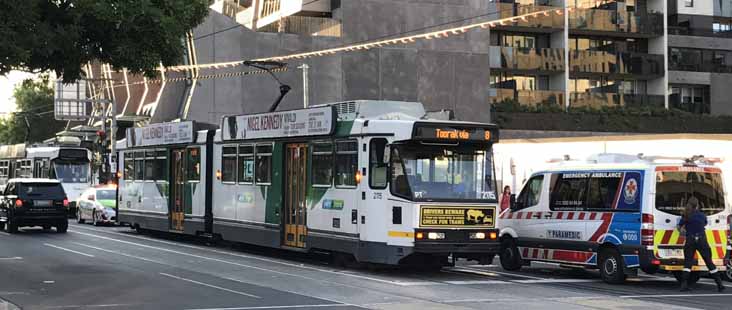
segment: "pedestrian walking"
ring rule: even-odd
[[[717,286],[719,293],[725,289],[717,268],[712,260],[710,248],[706,237],[705,228],[707,221],[706,215],[699,210],[699,202],[697,198],[692,196],[688,200],[682,217],[678,225],[681,232],[685,231],[686,239],[684,247],[684,264],[681,283],[681,291],[690,291],[688,281],[691,274],[691,269],[695,262],[694,256],[697,250],[706,265]]]
[[[510,186],[505,186],[501,197],[500,206],[500,213],[502,213],[509,208],[510,208],[510,203],[511,191]]]

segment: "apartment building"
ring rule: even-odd
[[[679,109],[695,113],[732,114],[732,88],[728,76],[732,68],[732,0],[298,0],[212,0],[210,16],[186,38],[187,54],[185,64],[217,63],[313,51],[379,39],[398,37],[483,21],[514,17],[551,9],[567,14],[547,14],[501,23],[493,27],[431,40],[422,40],[288,62],[288,71],[277,73],[279,81],[293,88],[280,105],[282,110],[303,107],[303,98],[308,97],[311,104],[362,99],[421,101],[431,110],[452,109],[459,120],[490,121],[491,104],[510,103],[532,106],[546,104],[562,108],[593,107],[650,107]],[[171,71],[161,70],[160,79],[173,82],[150,84],[138,83],[143,77],[132,77],[119,72],[106,74],[133,86],[113,89],[110,96],[124,99],[117,112],[136,122],[157,122],[186,119],[215,124],[225,115],[265,111],[279,94],[279,82],[266,74],[242,75],[248,68],[239,66],[200,70]],[[303,63],[309,66],[307,96],[304,87]],[[90,70],[97,75],[104,74],[104,67]]]
[[[697,113],[732,114],[732,44],[732,0],[668,0],[668,38],[670,106],[675,108]]]

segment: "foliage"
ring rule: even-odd
[[[0,143],[7,144],[23,143],[26,135],[26,117],[30,126],[30,130],[28,138],[28,142],[40,142],[54,136],[58,132],[64,129],[66,122],[55,121],[53,113],[53,90],[49,82],[49,77],[45,75],[35,80],[28,79],[19,84],[14,90],[13,95],[16,101],[16,108],[17,112],[12,114],[9,118],[0,120]]]
[[[24,0],[20,1],[0,1],[0,19],[4,23],[0,27],[0,76],[12,70],[22,70],[34,72],[47,72],[53,70],[67,82],[80,78],[82,65],[95,60],[110,64],[116,69],[126,68],[134,73],[144,72],[151,76],[160,63],[167,66],[178,64],[183,58],[184,49],[183,38],[188,31],[201,23],[207,14],[207,0]]]
[[[512,100],[503,101],[492,105],[494,122],[504,129],[563,131],[623,132],[654,133],[732,133],[732,116],[716,116],[696,114],[676,109],[666,109],[662,107],[648,106],[624,107],[575,107],[565,110],[562,106],[540,104],[535,106],[520,105]]]

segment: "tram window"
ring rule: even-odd
[[[168,170],[167,167],[167,152],[164,150],[155,151],[156,155],[154,167],[154,177],[156,181],[160,181],[162,182],[167,181]]]
[[[144,152],[136,152],[134,161],[135,163],[135,180],[139,181],[144,180]]]
[[[254,145],[239,145],[238,166],[238,183],[252,184],[254,181]]]
[[[145,153],[144,170],[144,180],[148,181],[152,181],[156,180],[155,171],[155,152],[153,151],[146,151]]]
[[[385,189],[387,185],[388,165],[385,157],[387,140],[382,138],[375,138],[370,141],[369,169],[369,186],[373,189]]]
[[[355,141],[341,141],[336,143],[335,175],[336,177],[335,183],[336,187],[356,187],[356,177],[355,175],[358,169],[358,143]]]
[[[222,182],[227,183],[232,183],[236,182],[237,170],[237,146],[228,146],[222,148],[222,154],[223,154],[221,163],[222,167],[221,169],[222,173]]]
[[[312,184],[316,187],[329,187],[332,185],[333,169],[333,144],[329,142],[323,143],[314,143],[312,146]]]
[[[586,198],[587,185],[589,173],[563,173],[552,175],[550,184],[552,184],[550,209],[554,211],[575,211],[584,209]]]
[[[188,163],[187,171],[188,181],[200,181],[200,160],[201,162],[200,148],[196,147],[197,148],[189,148],[187,154],[188,152],[188,156],[187,165]]]
[[[129,180],[133,180],[135,179],[134,172],[134,153],[130,152],[125,152],[124,155],[124,179]]]
[[[257,145],[256,148],[256,164],[255,162],[256,168],[255,175],[257,184],[267,185],[271,184],[272,157],[272,152],[273,148],[272,144],[268,144],[264,145]]]
[[[9,175],[9,162],[7,161],[0,161],[0,177],[5,178],[7,178]]]

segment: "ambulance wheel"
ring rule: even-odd
[[[510,271],[516,271],[520,269],[522,265],[522,260],[520,256],[519,251],[513,239],[509,238],[502,241],[501,244],[500,262],[503,269]]]
[[[598,266],[602,278],[606,283],[615,284],[620,284],[624,282],[626,278],[622,257],[619,252],[615,249],[605,249],[600,251],[600,257]]]
[[[695,284],[699,281],[700,277],[700,273],[698,272],[691,272],[687,283],[689,285],[691,285]],[[677,281],[680,282],[682,281],[683,272],[681,271],[674,271],[673,274]]]
[[[728,281],[732,282],[732,267],[728,265],[726,270],[722,273],[721,274],[722,279],[725,279],[723,280]]]

